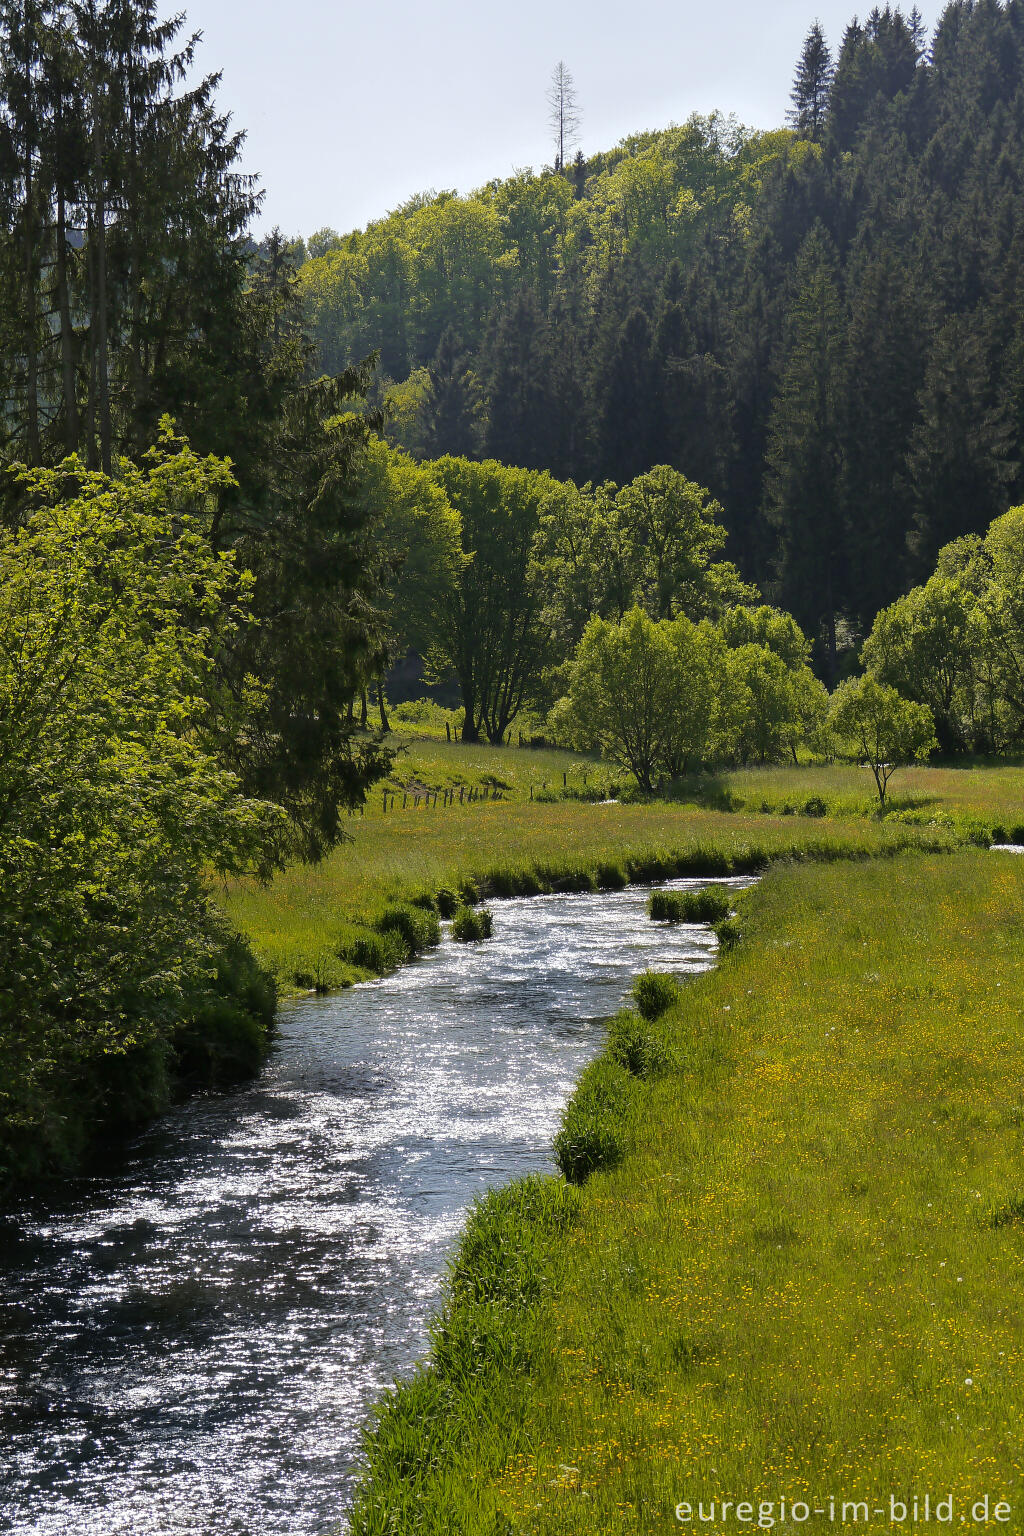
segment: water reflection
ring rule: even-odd
[[[549,1145],[573,1082],[601,1042],[600,1026],[644,965],[679,971],[704,969],[715,945],[707,930],[653,926],[645,916],[645,890],[507,901],[495,907],[495,939],[482,946],[450,945],[392,977],[331,998],[299,1001],[283,1010],[281,1045],[260,1083],[235,1095],[195,1101],[167,1118],[114,1174],[83,1181],[60,1212],[23,1210],[0,1226],[0,1531],[50,1536],[168,1536],[273,1533],[301,1536],[337,1530],[351,1486],[361,1423],[379,1390],[420,1355],[443,1268],[471,1199],[487,1186],[550,1165]]]

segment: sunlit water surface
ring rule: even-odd
[[[445,1265],[473,1197],[530,1170],[551,1170],[550,1142],[579,1071],[601,1046],[602,1024],[644,966],[683,972],[707,968],[715,949],[709,930],[654,925],[646,918],[646,890],[514,900],[496,905],[494,940],[480,946],[445,945],[392,977],[325,999],[302,1000],[282,1009],[280,1045],[259,1082],[237,1094],[193,1100],[143,1137],[113,1175],[81,1181],[62,1210],[21,1210],[0,1229],[0,1531],[49,1536],[152,1536],[331,1532],[342,1523],[358,1461],[360,1427],[379,1391],[421,1356]]]

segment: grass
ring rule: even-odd
[[[678,783],[672,792],[679,800],[722,811],[743,811],[747,813],[791,814],[803,812],[812,801],[821,801],[828,817],[865,817],[877,815],[878,805],[869,769],[848,765],[808,765],[737,769],[693,776]],[[916,766],[898,770],[893,782],[887,817],[925,824],[933,820],[957,822],[966,833],[1000,834],[994,841],[1011,840],[1018,831],[1024,841],[1024,769],[1017,765],[998,762],[979,766]]]
[[[350,822],[353,840],[316,867],[298,866],[283,873],[268,888],[244,881],[222,888],[221,896],[230,920],[245,933],[283,991],[345,986],[402,959],[381,947],[377,926],[388,911],[445,891],[472,902],[481,894],[507,895],[556,888],[585,890],[694,872],[723,874],[758,868],[778,856],[851,857],[895,851],[924,835],[941,845],[948,835],[865,821],[823,823],[810,819],[721,814],[686,805],[535,803],[519,800],[407,809],[383,815],[380,802]],[[529,751],[481,749],[482,761],[533,758]],[[474,748],[449,748],[454,772]],[[514,761],[504,772],[524,771]]]
[[[1024,1048],[1020,1017],[1024,860],[967,850],[948,856],[778,867],[738,902],[742,942],[711,972],[639,1015],[627,1009],[567,1111],[563,1134],[581,1126],[578,1184],[533,1178],[487,1196],[470,1218],[426,1369],[383,1401],[368,1447],[370,1472],[352,1519],[356,1536],[388,1532],[563,1535],[731,1528],[737,1515],[701,1524],[696,1502],[749,1501],[778,1522],[780,1501],[864,1501],[889,1515],[888,1500],[953,1496],[955,1525],[976,1498],[1008,1501],[1017,1525],[1024,1486],[1020,1377],[1024,1359],[1024,1315],[1017,1303],[1024,1257]]]
[[[522,800],[583,796],[601,799],[616,793],[627,776],[613,766],[598,759],[558,750],[454,744],[431,738],[396,732],[390,741],[397,754],[387,785],[392,793],[434,791],[456,788],[496,791],[504,799]],[[370,798],[374,810],[381,808],[382,790],[374,790]]]

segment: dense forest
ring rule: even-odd
[[[834,53],[815,25],[796,69],[790,127],[754,134],[719,116],[629,138],[612,151],[488,185],[469,196],[427,194],[347,237],[326,229],[294,247],[305,310],[324,367],[335,370],[377,349],[391,404],[391,434],[419,457],[466,453],[548,470],[576,481],[626,481],[655,464],[674,465],[720,500],[734,560],[813,635],[818,668],[829,679],[848,668],[878,609],[931,571],[939,547],[960,534],[983,532],[994,516],[1024,498],[1024,138],[1024,7],[1016,0],[952,0],[929,41],[918,15],[887,6],[848,26]]]

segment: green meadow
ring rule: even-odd
[[[386,815],[383,790],[368,801],[365,815],[349,819],[350,840],[317,866],[294,866],[265,886],[250,880],[223,886],[219,894],[229,917],[246,934],[283,992],[345,986],[372,974],[364,942],[386,911],[450,889],[462,898],[554,887],[587,889],[680,873],[752,868],[786,855],[845,857],[899,849],[909,844],[1003,840],[1024,826],[1024,770],[1003,766],[971,769],[913,768],[896,776],[889,814],[879,818],[868,770],[842,766],[786,767],[703,775],[676,785],[675,800],[600,802],[610,792],[626,793],[623,777],[608,765],[569,753],[502,747],[453,745],[427,738],[404,738],[391,775]]]
[[[226,908],[285,987],[343,985],[368,974],[366,936],[399,925],[395,912],[434,924],[439,891],[464,902],[548,889],[589,890],[686,874],[764,873],[730,919],[692,903],[651,901],[654,918],[718,921],[723,943],[717,970],[683,984],[638,980],[635,1003],[610,1023],[605,1051],[581,1077],[554,1145],[561,1174],[492,1191],[473,1211],[450,1271],[428,1358],[410,1381],[384,1397],[367,1438],[367,1473],[353,1514],[353,1532],[561,1536],[732,1527],[723,1499],[779,1519],[780,1502],[888,1507],[888,1498],[1024,1503],[1019,1376],[1024,1359],[1024,1320],[1014,1301],[1024,1263],[1024,1043],[1020,1028],[1024,863],[980,845],[1022,834],[1024,771],[1011,767],[903,771],[885,817],[872,804],[868,771],[828,766],[736,771],[680,783],[672,800],[607,804],[572,798],[573,786],[607,773],[591,760],[515,749],[465,747],[419,739],[392,782],[436,787],[441,798],[385,813],[382,799],[351,823],[352,841],[320,866],[290,869],[266,888],[242,883],[224,891]]]
[[[740,941],[713,972],[687,983],[653,1022],[629,1011],[611,1025],[607,1053],[583,1075],[558,1144],[592,1151],[576,1181],[532,1179],[491,1195],[476,1208],[455,1261],[427,1367],[383,1403],[368,1443],[369,1469],[352,1525],[355,1532],[606,1533],[735,1528],[737,1501],[779,1523],[779,1504],[864,1502],[889,1514],[888,1500],[953,1498],[956,1518],[984,1496],[1009,1503],[1018,1529],[1024,1488],[1020,1375],[1024,1357],[1024,1316],[1016,1302],[1024,1258],[1024,1046],[1020,1026],[1024,865],[1010,855],[964,850],[950,856],[775,866],[739,903]]]

